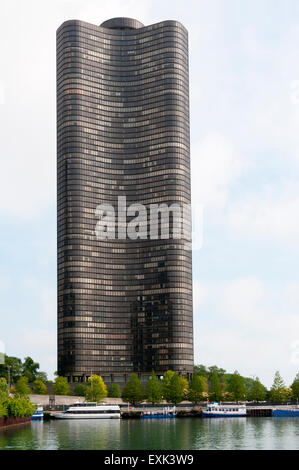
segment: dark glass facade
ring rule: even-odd
[[[57,31],[57,185],[58,239],[58,373],[71,379],[83,380],[92,373],[101,374],[106,381],[124,382],[128,374],[135,372],[145,376],[153,370],[159,374],[171,369],[180,373],[193,373],[192,251],[186,251],[184,239],[132,240],[128,239],[98,240],[95,234],[96,219],[95,210],[100,203],[108,203],[117,208],[117,196],[126,196],[127,204],[190,204],[189,88],[188,67],[188,35],[186,29],[177,21],[166,21],[145,27],[135,19],[115,18],[98,26],[75,20],[64,22]]]

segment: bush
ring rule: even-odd
[[[0,380],[0,402],[2,402],[6,399],[7,399],[9,395],[8,390],[8,386],[7,382],[5,378],[1,377]]]
[[[25,417],[30,416],[34,413],[35,409],[35,407],[31,404],[29,400],[25,398],[10,398],[3,404],[6,406],[7,410],[7,415],[10,417],[20,417],[24,418]]]
[[[0,418],[7,416],[8,416],[8,412],[7,407],[5,404],[6,403],[0,403]]]

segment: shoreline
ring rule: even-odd
[[[16,418],[6,417],[0,418],[0,431],[23,425],[31,423],[31,416],[23,418]]]

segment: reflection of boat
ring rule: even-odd
[[[31,417],[31,420],[38,420],[43,419],[44,415],[43,411],[43,407],[40,405],[38,405],[38,407],[36,411],[35,411]]]
[[[280,408],[272,409],[272,416],[275,417],[299,417],[299,407],[294,407],[292,408],[288,408],[282,409]]]
[[[141,418],[147,419],[152,418],[175,418],[176,416],[175,406],[173,409],[165,408],[161,411],[160,410],[154,411],[143,411],[141,415]]]
[[[96,403],[90,403],[76,403],[68,407],[68,409],[64,412],[52,412],[51,415],[52,417],[60,419],[102,419],[107,418],[112,419],[120,418],[120,407],[116,405],[99,405]]]
[[[246,406],[244,405],[224,405],[216,403],[211,403],[207,405],[207,409],[203,410],[202,412],[202,416],[205,417],[245,417],[246,415]]]

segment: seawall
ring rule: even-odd
[[[29,424],[31,421],[31,417],[29,416],[30,417],[25,417],[23,418],[19,417],[15,418],[11,417],[4,417],[0,418],[0,430],[5,429],[9,427],[17,426],[25,424]]]

